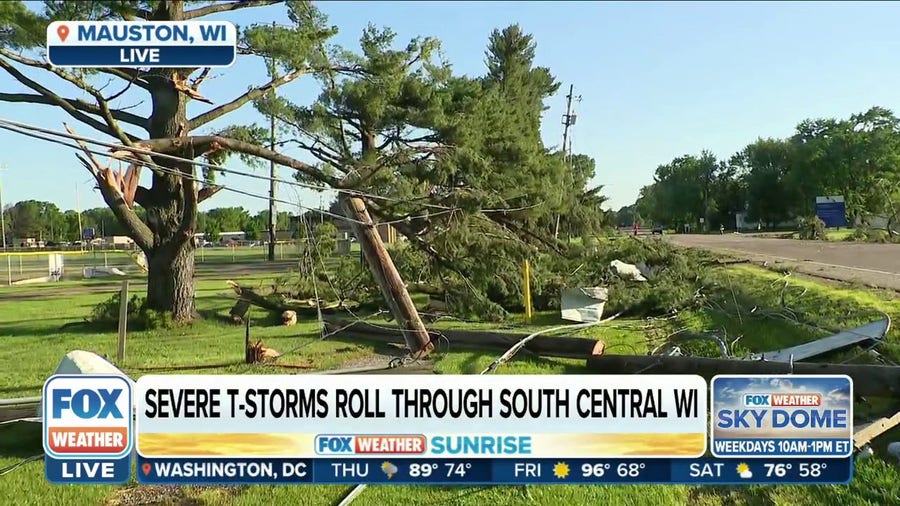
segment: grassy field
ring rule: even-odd
[[[151,332],[129,332],[126,358],[120,366],[133,377],[151,373],[187,374],[293,373],[367,363],[384,351],[374,344],[318,338],[315,323],[307,321],[291,327],[282,326],[258,310],[251,313],[251,336],[282,352],[293,351],[279,361],[296,369],[243,365],[243,329],[220,321],[234,302],[225,280],[238,279],[243,283],[264,285],[274,277],[272,266],[245,258],[229,272],[226,268],[231,261],[227,253],[197,266],[197,304],[205,320],[190,327]],[[743,505],[883,505],[900,503],[900,468],[875,457],[858,464],[854,482],[848,486],[710,487],[664,486],[371,487],[353,503],[361,505],[408,504],[437,505],[530,504],[549,505],[675,505],[710,506]],[[67,351],[81,349],[115,357],[116,331],[91,329],[69,324],[83,320],[95,304],[106,299],[119,288],[116,280],[72,281],[23,287],[0,287],[0,398],[38,395],[43,382]],[[162,488],[158,487],[53,486],[45,483],[43,464],[30,462],[0,478],[0,503],[22,505],[135,505],[140,504],[223,505],[297,504],[314,506],[336,504],[352,486]],[[801,307],[828,326],[868,320],[880,310],[900,318],[900,303],[895,294],[832,287],[809,281],[792,280],[785,299],[795,308]],[[730,335],[744,334],[741,346],[750,351],[762,351],[808,340],[814,335],[785,323],[697,310],[681,316],[682,324],[697,328],[725,328]],[[779,274],[748,267],[732,267],[722,279],[735,289],[735,300],[765,308],[780,305]],[[31,424],[0,425],[0,468],[41,452],[40,432]],[[618,320],[609,325],[580,333],[605,340],[611,353],[646,353],[643,321]],[[478,373],[494,359],[496,354],[442,349],[435,360],[438,373]],[[583,372],[579,362],[523,356],[497,371],[502,374]],[[560,324],[555,314],[539,314],[530,328]],[[131,284],[135,294],[143,291],[139,276]],[[284,272],[292,265],[287,260],[274,269]],[[895,344],[899,341],[896,329],[890,337]],[[510,325],[524,327],[520,321]]]
[[[49,257],[51,253],[60,253],[64,255],[64,280],[82,280],[84,267],[115,267],[127,273],[139,273],[140,269],[132,258],[129,251],[119,250],[88,249],[83,251],[48,252],[44,250],[0,252],[0,286],[28,279],[47,276],[49,272]],[[196,265],[231,265],[237,267],[258,264],[267,258],[267,247],[263,246],[215,247],[197,248],[195,255]],[[296,246],[288,243],[278,243],[276,247],[276,261],[289,261],[296,256]]]

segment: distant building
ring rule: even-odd
[[[134,244],[134,241],[130,237],[126,236],[110,236],[103,239],[106,245],[115,247],[120,246],[130,246]]]
[[[40,248],[44,247],[44,242],[37,239],[33,237],[28,237],[24,238],[14,238],[11,242],[11,247],[26,248]]]
[[[239,241],[244,241],[246,237],[246,233],[242,231],[237,231],[235,232],[220,232],[218,239],[220,242]]]

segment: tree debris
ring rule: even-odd
[[[549,337],[537,336],[528,341],[523,350],[544,357],[585,359],[592,356],[602,355],[605,350],[605,342],[598,340],[580,337]],[[451,348],[468,348],[502,350],[506,351],[529,335],[487,331],[442,330],[438,332],[432,332],[435,341],[445,339]],[[395,344],[405,344],[400,329],[359,322],[344,321],[336,319],[325,319],[326,332],[339,338],[367,340]]]

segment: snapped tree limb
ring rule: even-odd
[[[117,217],[128,229],[132,238],[141,249],[146,252],[151,250],[153,245],[151,231],[141,220],[126,200],[122,188],[116,186],[114,180],[108,179],[107,173],[112,173],[109,169],[100,164],[87,147],[83,141],[76,139],[85,156],[75,155],[79,160],[94,177],[97,182],[102,196],[109,207]],[[66,124],[65,128],[71,135],[75,135],[74,130]]]

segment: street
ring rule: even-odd
[[[737,234],[711,235],[677,234],[664,237],[681,246],[702,248],[747,258],[753,260],[796,264],[798,272],[846,281],[857,281],[866,284],[900,291],[900,245],[852,242],[803,241],[799,240],[756,237]]]

